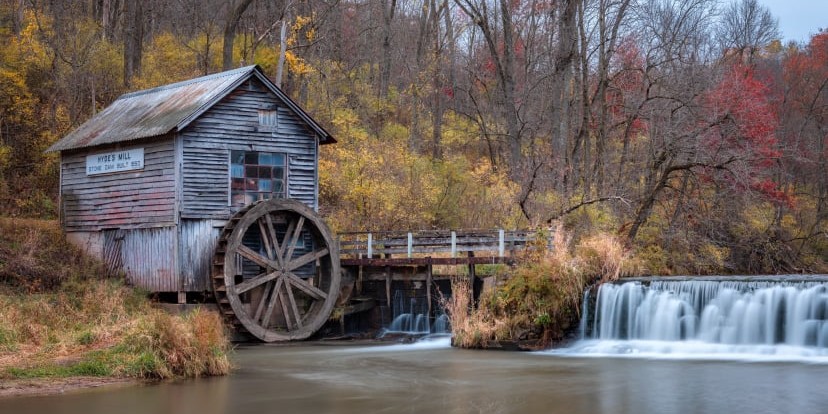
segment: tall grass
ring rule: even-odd
[[[471,307],[467,281],[457,281],[452,284],[452,297],[444,303],[450,318],[455,346],[471,348],[490,346],[502,341],[532,340],[535,346],[542,347],[564,339],[567,333],[577,325],[584,288],[594,280],[609,281],[619,277],[626,260],[626,251],[622,243],[613,236],[601,235],[585,239],[573,248],[571,239],[560,227],[555,233],[550,247],[544,234],[539,234],[522,255],[520,263],[506,274],[504,280],[493,289],[482,294],[477,307]]]
[[[102,278],[104,270],[102,263],[86,256],[65,240],[54,222],[0,219],[0,377],[28,377],[85,375],[148,378],[170,378],[225,374],[231,369],[227,355],[230,347],[219,316],[214,312],[200,310],[184,315],[171,315],[152,306],[145,293],[126,286],[119,280]]]

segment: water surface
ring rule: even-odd
[[[678,413],[819,413],[828,411],[828,395],[825,391],[828,365],[796,362],[753,362],[565,357],[548,353],[524,353],[451,349],[445,340],[409,345],[375,346],[312,344],[284,346],[256,346],[240,348],[235,355],[236,371],[229,377],[130,388],[90,391],[50,397],[29,397],[0,400],[0,413],[96,414],[101,413],[235,413],[239,414],[296,413],[609,413],[617,414]]]

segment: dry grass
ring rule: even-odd
[[[86,375],[149,378],[168,378],[226,374],[230,367],[227,355],[229,344],[218,315],[213,312],[198,311],[182,316],[174,316],[152,307],[145,294],[128,287],[118,280],[102,279],[103,265],[84,255],[65,240],[54,222],[34,220],[0,219],[0,378],[23,378]]]
[[[617,236],[606,234],[600,234],[588,237],[581,241],[576,248],[576,256],[581,263],[582,271],[586,274],[600,278],[601,283],[617,280],[623,274],[628,272],[626,268],[628,266],[629,252],[622,241]]]
[[[569,330],[577,326],[583,292],[586,286],[596,279],[604,282],[616,279],[622,274],[627,255],[624,245],[614,236],[600,235],[585,239],[573,249],[571,239],[560,227],[555,233],[549,249],[546,243],[547,238],[541,235],[524,251],[520,264],[510,271],[503,282],[494,289],[483,294],[476,308],[471,309],[467,282],[461,281],[452,284],[452,297],[444,303],[450,318],[454,345],[469,348],[486,347],[499,341],[516,341],[531,339],[539,346],[546,346],[553,342],[562,341]]]
[[[104,266],[99,262],[82,254],[78,249],[66,240],[57,222],[52,220],[19,219],[15,218],[0,218],[0,285],[7,289],[32,293],[56,289],[62,282],[72,279],[99,278],[105,274]]]

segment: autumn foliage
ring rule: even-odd
[[[0,74],[0,211],[3,215],[57,218],[58,157],[42,151],[123,93],[255,63],[275,80],[282,71],[281,87],[340,141],[320,150],[320,211],[337,231],[448,228],[522,228],[547,226],[550,220],[561,220],[578,241],[600,232],[621,236],[643,273],[737,273],[826,271],[828,252],[828,33],[816,33],[806,44],[751,43],[746,39],[729,39],[726,47],[714,43],[717,11],[706,2],[647,2],[624,8],[630,2],[424,1],[409,2],[349,1],[252,2],[231,26],[231,2],[158,2],[142,9],[132,27],[120,4],[104,10],[95,2],[0,3]]]

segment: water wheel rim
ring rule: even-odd
[[[246,211],[241,212],[227,239],[226,254],[224,258],[224,283],[227,299],[235,317],[249,333],[266,342],[306,339],[318,330],[329,318],[337,299],[340,281],[339,249],[335,239],[326,225],[311,208],[295,200],[275,199],[257,203]],[[265,226],[264,232],[268,233],[266,245],[267,257],[244,246],[243,239],[251,226]],[[293,273],[297,268],[317,260],[324,262],[320,279],[326,282],[317,287]],[[251,279],[236,283],[237,267],[237,254],[262,267],[265,271]],[[313,251],[297,258],[292,257],[300,234],[307,228],[323,246],[315,246]],[[292,229],[290,224],[282,240],[278,240],[272,225],[267,223],[274,213],[293,216],[296,220]],[[261,286],[264,290],[257,306],[246,307],[239,296]],[[276,306],[280,307],[287,329],[269,329],[270,318]],[[296,295],[312,298],[309,305],[300,310],[297,304]]]

